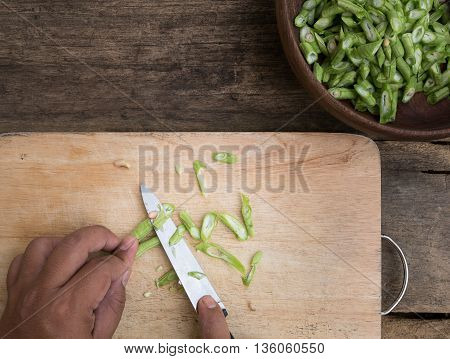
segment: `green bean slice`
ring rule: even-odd
[[[337,99],[342,100],[356,99],[357,95],[356,91],[352,90],[353,89],[341,88],[330,88],[328,91],[333,97]]]
[[[199,160],[195,160],[193,163],[193,166],[199,188],[203,196],[204,194],[205,196],[206,190],[203,174],[205,167],[206,169],[206,164]]]
[[[175,281],[177,281],[179,280],[177,275],[174,269],[171,269],[156,280],[155,279],[155,284],[157,288],[167,285]]]
[[[376,101],[372,94],[371,94],[369,90],[358,84],[355,84],[354,87],[355,90],[364,102],[369,106],[374,106],[376,103]]]
[[[206,277],[206,275],[204,273],[196,271],[192,271],[188,272],[188,274],[189,276],[194,278],[198,280],[200,280]]]
[[[403,93],[402,102],[405,103],[409,102],[414,95],[416,91],[416,86],[417,82],[415,77],[413,75],[408,81],[406,85]]]
[[[262,253],[261,251],[257,251],[252,258],[250,266],[251,266],[249,271],[246,276],[242,276],[242,281],[244,285],[249,286],[251,283],[253,279],[256,269],[257,265],[258,265],[262,258]]]
[[[165,222],[173,215],[175,208],[174,204],[165,203],[161,205],[159,205],[159,211],[157,217],[152,221],[154,228],[159,229],[161,229]]]
[[[241,241],[244,241],[248,239],[248,235],[247,231],[245,227],[238,219],[231,215],[226,213],[218,213],[217,215],[220,221],[234,233],[236,238]]]
[[[169,246],[173,246],[180,242],[184,235],[186,231],[186,227],[183,225],[179,225],[176,229],[174,233],[169,240]]]
[[[321,65],[317,62],[315,62],[313,66],[313,72],[316,78],[319,82],[322,82],[323,78],[324,71]]]
[[[200,235],[202,241],[206,242],[210,240],[214,229],[216,226],[218,219],[217,221],[217,216],[215,213],[211,212],[209,213],[208,213],[204,216]]]
[[[231,153],[225,152],[215,152],[212,154],[212,158],[214,161],[229,164],[233,164],[237,162],[237,156]]]
[[[299,46],[308,64],[313,64],[318,58],[318,54],[313,48],[310,43],[306,42],[301,42]]]
[[[134,237],[139,241],[137,242],[142,242],[147,239],[151,234],[153,230],[153,225],[150,219],[146,218],[137,225],[133,230],[131,234]]]
[[[250,200],[248,196],[242,193],[241,194],[241,212],[247,232],[249,237],[253,237],[255,233],[254,230],[253,220],[252,215],[252,208],[250,202]]]
[[[137,258],[141,257],[144,253],[153,248],[157,247],[161,245],[159,238],[155,236],[155,237],[152,238],[148,240],[143,241],[139,244],[138,249],[136,253],[136,258]]]
[[[241,275],[245,275],[245,268],[239,259],[219,245],[211,242],[200,242],[196,247],[196,249],[206,254],[211,257],[221,259],[229,264],[241,273]]]
[[[433,105],[448,97],[450,93],[450,90],[448,86],[446,86],[432,93],[427,96],[427,102],[432,105]]]
[[[197,227],[194,223],[191,217],[187,211],[182,211],[179,213],[179,217],[185,227],[193,239],[197,240],[197,241],[201,240],[200,230]]]

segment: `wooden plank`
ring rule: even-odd
[[[386,142],[378,141],[381,154],[382,172],[382,233],[389,235],[399,244],[404,251],[409,263],[410,273],[410,285],[403,300],[395,310],[399,312],[432,312],[441,313],[450,312],[450,253],[447,236],[450,232],[450,188],[448,184],[450,171],[450,142],[418,143]],[[383,297],[383,306],[387,305],[393,300],[393,296],[386,293],[398,294],[401,283],[401,264],[389,248],[383,245],[383,287],[385,291]]]
[[[274,131],[281,127],[287,131],[353,131],[333,118],[317,105],[307,108],[313,101],[295,79],[285,59],[277,33],[274,6],[271,1],[249,0],[245,2],[235,0],[212,4],[210,0],[194,0],[182,3],[171,0],[152,2],[138,0],[124,1],[98,1],[74,0],[70,2],[59,0],[49,2],[28,0],[10,4],[22,17],[0,6],[0,24],[2,36],[0,55],[0,132],[35,131],[227,131],[238,127],[241,131]]]
[[[199,253],[195,254],[230,312],[229,321],[233,334],[239,337],[380,337],[380,174],[378,150],[372,141],[360,136],[315,134],[221,133],[187,133],[180,136],[172,133],[151,134],[90,134],[86,135],[42,134],[3,137],[0,141],[0,170],[6,175],[0,176],[0,203],[8,205],[0,207],[0,277],[4,277],[9,262],[33,237],[46,234],[62,235],[80,226],[95,223],[104,224],[120,235],[124,235],[145,215],[138,188],[142,180],[164,201],[188,209],[198,224],[205,213],[211,210],[224,210],[238,215],[240,208],[240,191],[250,192],[257,235],[245,243],[239,242],[221,225],[214,234],[214,240],[236,253],[246,265],[256,250],[263,250],[264,256],[253,283],[248,289],[242,285],[240,276],[233,269]],[[129,285],[126,311],[117,333],[117,337],[193,337],[197,336],[194,311],[184,293],[153,288],[153,280],[161,274],[153,270],[160,264],[169,268],[164,253],[158,248],[136,262]],[[192,173],[188,171],[181,177],[175,174],[174,163],[178,160],[188,169],[194,159],[204,156],[209,166],[206,178],[208,184],[217,184],[214,191],[204,198],[200,195]],[[231,167],[211,163],[210,151],[220,145],[239,153],[240,161]],[[130,163],[132,169],[115,168],[112,163],[120,157]],[[5,286],[0,283],[0,308],[5,305]],[[253,144],[260,151],[258,156],[243,150]],[[149,299],[143,298],[142,294],[149,289],[153,294]],[[248,302],[252,302],[257,312],[248,309]],[[192,159],[186,150],[186,143],[191,147]],[[147,155],[139,159],[143,148]]]
[[[382,336],[386,339],[448,339],[450,336],[450,321],[447,314],[437,318],[430,318],[427,316],[420,318],[414,315],[409,315],[405,316],[399,315],[390,315],[382,318]]]

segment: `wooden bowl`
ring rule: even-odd
[[[416,94],[408,104],[399,103],[396,119],[393,123],[386,125],[379,124],[378,118],[368,113],[355,111],[350,102],[337,100],[332,97],[321,83],[316,80],[310,67],[305,60],[299,48],[299,31],[294,25],[294,18],[298,14],[302,0],[276,0],[276,6],[278,29],[286,56],[294,73],[299,81],[326,110],[335,117],[350,126],[374,136],[386,139],[417,140],[429,140],[450,137],[450,100],[446,99],[433,106],[428,104],[425,97],[422,93]]]

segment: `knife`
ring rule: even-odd
[[[226,317],[228,313],[217,293],[206,276],[200,279],[197,279],[188,275],[189,272],[197,272],[204,273],[204,272],[189,248],[183,237],[176,245],[169,246],[169,240],[176,230],[176,226],[172,219],[168,218],[160,229],[155,229],[157,235],[165,252],[169,259],[179,279],[180,283],[183,287],[196,312],[198,302],[204,295],[210,295],[218,304]],[[147,213],[154,212],[159,212],[161,204],[159,200],[145,185],[141,184],[141,194]]]

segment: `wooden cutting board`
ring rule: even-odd
[[[228,320],[232,333],[239,338],[379,338],[380,331],[380,167],[378,150],[374,142],[364,137],[344,134],[258,133],[222,133],[68,134],[7,134],[0,138],[0,277],[5,278],[10,261],[35,237],[45,235],[64,235],[82,226],[93,224],[105,225],[121,236],[126,234],[146,215],[139,193],[139,183],[144,182],[155,191],[161,200],[188,210],[199,225],[205,212],[213,210],[226,211],[239,216],[241,191],[249,194],[253,208],[256,236],[245,242],[239,242],[220,224],[214,233],[213,240],[233,252],[247,266],[254,251],[263,250],[264,257],[249,288],[243,286],[238,272],[221,261],[194,252],[230,312]],[[116,334],[117,338],[165,338],[198,337],[197,317],[184,293],[166,288],[155,289],[154,280],[162,274],[155,269],[161,264],[167,271],[170,267],[161,248],[156,248],[135,262],[127,291],[126,309]],[[215,187],[206,197],[200,195],[191,168],[194,159],[202,159],[210,166],[205,176],[207,185]],[[215,150],[231,150],[239,156],[239,162],[233,165],[212,163],[210,153]],[[4,308],[6,297],[4,280],[0,282],[0,309]],[[121,158],[131,167],[118,169],[113,163]],[[178,163],[186,167],[183,174],[177,175],[173,166]],[[147,291],[152,293],[148,299],[142,295]]]

